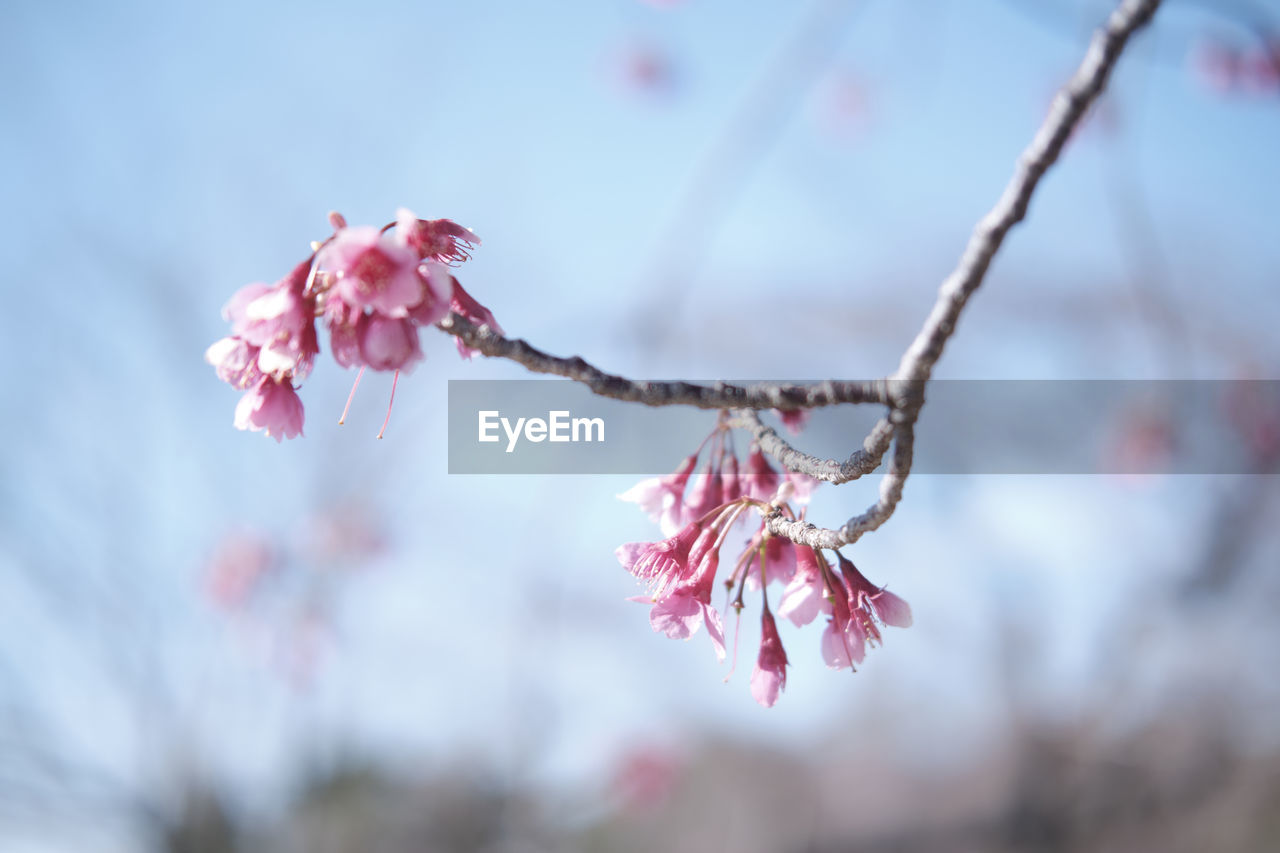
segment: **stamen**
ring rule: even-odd
[[[384,423],[377,437],[380,441],[382,439],[389,421],[391,410],[394,400],[395,391],[398,380],[399,370],[396,370],[393,375],[393,380],[388,408]]]
[[[314,285],[318,269],[318,265],[314,256],[319,250],[322,244],[312,240],[313,255],[312,261],[306,281],[303,290],[303,295],[308,296],[313,293]]]
[[[358,373],[341,416],[338,423],[340,425],[344,424],[348,411],[365,370],[363,365]]]
[[[734,633],[733,651],[730,668],[724,679],[725,684],[729,681],[736,669],[736,665],[738,656],[738,642],[740,635],[742,608],[738,606],[736,614]]]

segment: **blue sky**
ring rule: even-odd
[[[991,206],[1106,4],[1060,2],[1061,18],[1030,18],[1011,2],[873,2],[832,16],[835,49],[808,84],[784,92],[768,111],[761,156],[708,164],[719,137],[812,4],[689,2],[668,10],[618,0],[595,3],[176,4],[151,2],[10,4],[0,29],[5,294],[0,337],[6,379],[0,513],[0,646],[41,704],[57,729],[102,728],[85,751],[155,785],[155,758],[140,758],[127,706],[91,689],[94,665],[75,650],[81,642],[131,642],[123,626],[153,619],[187,730],[173,738],[268,802],[288,785],[301,755],[347,740],[432,761],[468,748],[509,769],[521,761],[520,737],[539,740],[534,772],[580,780],[628,740],[718,729],[804,744],[837,714],[870,714],[939,690],[953,697],[954,720],[906,714],[903,743],[933,743],[991,722],[984,677],[956,674],[986,654],[992,610],[1049,608],[1051,658],[1067,683],[1088,675],[1090,645],[1069,638],[1098,629],[1110,598],[1175,564],[1204,489],[1073,480],[918,478],[898,518],[857,548],[867,572],[914,603],[918,627],[892,635],[855,680],[827,673],[816,659],[817,631],[783,633],[796,667],[781,704],[766,715],[749,700],[745,662],[726,688],[701,637],[686,647],[652,635],[611,550],[653,532],[639,512],[611,501],[626,479],[447,477],[443,442],[447,378],[523,378],[511,363],[460,363],[447,338],[424,334],[425,363],[400,383],[388,439],[373,442],[390,382],[366,378],[347,426],[335,425],[352,377],[323,362],[303,388],[308,438],[281,445],[231,428],[235,397],[200,359],[224,328],[218,310],[241,284],[281,277],[325,231],[327,210],[381,225],[401,206],[471,225],[486,241],[458,276],[513,334],[631,375],[693,378],[875,376],[891,371],[978,218]],[[1229,377],[1247,363],[1274,375],[1280,115],[1275,97],[1215,94],[1194,75],[1187,56],[1205,33],[1248,44],[1245,31],[1196,4],[1171,2],[1122,63],[1109,103],[1115,127],[1094,121],[1067,149],[972,305],[938,370],[949,378]],[[370,506],[396,547],[328,592],[338,638],[310,692],[297,696],[200,597],[199,570],[226,531],[248,527],[287,539],[309,513],[346,500]],[[715,197],[694,205],[697,271],[669,273],[688,247],[664,243],[689,180],[718,167],[733,190],[720,217]],[[677,83],[667,95],[636,92],[618,82],[619,52],[641,43],[671,61]],[[867,104],[852,138],[825,131],[831,86],[854,79]],[[835,523],[872,497],[874,483],[827,495],[816,512]],[[60,597],[80,589],[103,634],[66,628]],[[1178,322],[1152,327],[1134,297],[1134,268]],[[24,576],[67,578],[47,602]],[[514,707],[538,708],[526,732]]]

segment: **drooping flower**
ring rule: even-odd
[[[262,374],[257,365],[260,348],[251,345],[236,336],[228,336],[217,341],[206,350],[205,360],[214,367],[219,378],[236,388],[243,390],[254,384],[261,378]]]
[[[694,453],[681,462],[674,472],[668,475],[644,480],[617,496],[620,500],[636,503],[653,521],[657,522],[663,535],[670,536],[681,527],[683,496],[690,476],[697,462],[698,454]]]
[[[823,655],[829,667],[842,668],[864,660],[866,643],[878,644],[881,640],[880,624],[908,628],[912,623],[911,611],[907,603],[897,596],[872,584],[853,566],[852,562],[837,552],[837,557],[841,571],[839,577],[831,576],[828,581],[837,586],[831,590],[831,615],[823,641]]]
[[[379,313],[362,316],[357,327],[357,335],[360,357],[363,364],[375,370],[408,370],[422,357],[417,327],[409,318],[392,318]]]
[[[774,497],[780,481],[778,473],[770,466],[758,444],[753,443],[747,459],[745,471],[741,474],[740,479],[745,494],[757,500],[768,502]]]
[[[684,502],[681,518],[682,522],[687,523],[700,518],[723,503],[722,481],[720,476],[709,459],[701,472],[692,478]]]
[[[324,319],[330,334],[330,348],[335,361],[344,368],[363,366],[363,357],[360,350],[359,324],[364,315],[362,311],[338,299],[331,299],[326,301],[324,309]]]
[[[831,611],[822,639],[821,647],[823,658],[828,667],[837,669],[852,668],[855,663],[861,663],[865,657],[865,638],[860,619],[856,618],[850,609],[848,588],[840,577],[828,575]]]
[[[620,563],[638,579],[660,587],[673,584],[688,577],[690,573],[689,558],[691,549],[703,529],[703,525],[695,522],[686,526],[674,536],[658,542],[634,542],[621,545],[615,552]]]
[[[734,500],[742,496],[742,486],[739,475],[739,467],[736,455],[731,452],[726,455],[721,472],[723,497],[727,500]]]
[[[266,347],[278,342],[287,343],[291,348],[302,349],[306,343],[306,330],[314,327],[315,306],[314,298],[304,293],[312,265],[310,257],[300,263],[283,279],[271,286],[253,284],[241,289],[226,306],[224,313],[232,323],[232,333],[255,345]]]
[[[630,600],[652,604],[650,623],[655,632],[662,633],[673,639],[688,639],[705,623],[718,659],[722,662],[726,655],[721,618],[710,603],[719,561],[720,532],[718,528],[721,518],[708,525],[691,524],[679,536],[658,545],[662,546],[657,559],[662,564],[651,566],[650,593]],[[643,559],[653,559],[654,550],[623,546],[619,551],[619,560],[638,576],[636,565]],[[698,536],[685,554],[683,549],[689,535],[696,531]]]
[[[689,639],[704,623],[719,661],[724,661],[726,654],[722,624],[719,614],[711,605],[711,597],[718,565],[718,550],[711,545],[717,534],[716,530],[708,529],[693,550],[691,560],[693,571],[689,577],[663,590],[654,600],[650,615],[650,623],[654,630],[674,639]]]
[[[751,677],[750,685],[752,694],[757,702],[767,708],[772,707],[776,702],[780,692],[785,688],[788,660],[780,639],[775,621],[767,606],[762,609],[761,645],[755,668]]]
[[[779,583],[786,585],[791,581],[796,571],[796,550],[794,544],[786,539],[771,535],[767,536],[763,522],[744,548],[744,552],[749,551],[754,552],[759,550],[764,542],[764,570],[765,580],[769,583]],[[758,559],[749,569],[746,580],[748,589],[755,590],[761,588],[761,566]]]
[[[282,380],[307,375],[319,350],[314,325],[316,303],[314,295],[308,294],[306,288],[312,266],[312,257],[295,266],[293,271],[274,285],[255,283],[240,289],[223,309],[224,316],[231,324],[232,336],[255,348],[258,370]]]
[[[804,546],[795,546],[796,570],[792,579],[784,591],[781,603],[778,609],[778,616],[790,619],[798,628],[810,623],[821,613],[830,613],[832,604],[826,599],[826,584],[817,561],[817,556],[811,548]]]
[[[269,376],[263,376],[242,398],[235,410],[235,426],[241,430],[265,431],[266,435],[275,438],[278,442],[283,438],[292,438],[302,435],[304,414],[302,404],[291,383],[279,381]]]
[[[823,659],[828,667],[834,669],[852,668],[855,663],[861,663],[865,657],[865,640],[856,622],[851,622],[846,611],[843,617],[832,614],[824,631],[821,642],[821,648]]]
[[[840,554],[837,554],[842,573],[849,586],[851,607],[865,609],[869,605],[876,618],[886,625],[904,628],[910,627],[914,622],[909,605],[901,598],[881,587],[877,587],[858,571],[852,562]]]

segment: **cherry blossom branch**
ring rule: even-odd
[[[560,376],[585,384],[597,395],[652,406],[685,405],[708,409],[740,408],[745,409],[806,409],[846,403],[867,403],[890,404],[890,391],[885,380],[861,381],[827,381],[811,385],[765,383],[743,386],[720,382],[710,385],[682,382],[641,382],[605,372],[577,356],[566,358],[551,355],[520,339],[507,338],[486,325],[477,325],[455,311],[438,322],[437,327],[461,340],[466,346],[488,356],[510,359],[534,372]]]
[[[891,426],[894,448],[889,470],[881,482],[879,500],[862,514],[851,519],[838,529],[819,528],[806,522],[789,521],[776,511],[768,519],[769,531],[803,545],[831,549],[849,544],[884,523],[897,507],[911,466],[915,423],[924,402],[924,388],[970,296],[978,288],[1009,230],[1024,218],[1031,198],[1045,172],[1055,163],[1069,137],[1100,93],[1130,37],[1150,20],[1161,0],[1124,0],[1095,34],[1079,69],[1057,95],[1042,126],[1020,158],[1014,174],[994,208],[977,224],[956,269],[944,280],[934,306],[921,329],[904,354],[893,380]]]
[[[923,390],[970,296],[981,284],[1008,231],[1025,217],[1031,197],[1044,174],[1057,160],[1068,138],[1101,92],[1130,36],[1149,21],[1161,0],[1124,0],[1094,37],[1079,69],[1053,102],[1047,118],[1019,160],[1015,173],[995,207],[978,223],[956,269],[942,283],[937,300],[923,326],[902,357],[893,382],[828,382],[813,386],[762,384],[744,387],[722,383],[706,386],[683,382],[638,382],[600,370],[579,357],[565,358],[550,355],[519,339],[510,339],[455,312],[438,322],[439,327],[485,355],[510,359],[535,372],[557,375],[584,383],[599,395],[656,406],[682,404],[706,408],[760,409],[765,408],[798,409],[845,403],[877,403],[890,406],[893,414],[877,423],[860,449],[843,462],[811,456],[790,446],[752,412],[738,412],[736,424],[751,431],[763,448],[788,469],[834,483],[847,482],[875,469],[894,438],[896,448],[881,500],[870,511],[840,528],[855,536],[878,525],[891,513],[910,467],[913,426],[924,402]]]
[[[764,383],[746,387],[720,383],[710,386],[681,382],[638,382],[600,370],[579,357],[565,358],[550,355],[519,339],[509,339],[488,325],[474,323],[453,311],[436,324],[471,348],[489,356],[511,359],[532,371],[565,377],[583,383],[599,395],[655,406],[682,404],[705,408],[735,408],[734,424],[752,432],[762,448],[785,467],[831,483],[845,483],[877,468],[890,446],[894,449],[875,504],[837,529],[820,528],[807,522],[786,519],[778,509],[766,518],[769,531],[812,548],[836,549],[883,525],[895,510],[912,467],[915,423],[925,402],[925,388],[969,298],[978,289],[1010,229],[1025,218],[1030,201],[1044,174],[1057,160],[1071,134],[1102,91],[1129,38],[1151,19],[1161,0],[1123,0],[1094,36],[1079,68],[1056,97],[1045,120],[1019,159],[1014,174],[993,209],[977,224],[955,270],[943,281],[936,301],[922,327],[905,352],[892,379],[869,382],[827,382],[811,386]],[[843,462],[811,456],[791,447],[749,410],[765,408],[803,409],[840,403],[876,403],[889,406],[889,414],[874,426],[860,449]]]
[[[909,421],[898,423],[893,429],[893,449],[889,469],[881,480],[878,500],[864,512],[850,519],[839,529],[821,528],[806,521],[786,519],[779,507],[766,517],[767,529],[773,534],[812,548],[832,550],[857,541],[861,536],[878,528],[891,517],[902,497],[904,486],[912,465],[914,438],[914,417]]]
[[[400,373],[422,358],[419,331],[430,324],[453,336],[464,359],[478,353],[515,362],[533,372],[559,376],[584,384],[597,395],[652,406],[685,405],[720,411],[711,434],[669,475],[645,480],[618,497],[636,503],[664,529],[662,541],[625,543],[614,552],[625,569],[647,585],[651,627],[674,638],[685,638],[704,626],[720,659],[725,659],[723,622],[711,604],[722,548],[731,525],[751,507],[762,516],[726,584],[740,590],[731,605],[741,612],[748,578],[756,579],[761,595],[761,647],[751,679],[752,694],[761,705],[772,706],[785,685],[787,661],[766,592],[770,580],[788,581],[777,614],[800,625],[813,621],[825,605],[828,616],[822,655],[828,666],[852,668],[881,637],[879,626],[908,627],[912,617],[907,603],[870,582],[838,549],[887,523],[899,505],[912,467],[916,426],[935,367],[971,295],[978,289],[1010,229],[1025,217],[1033,193],[1104,86],[1130,36],[1151,18],[1160,0],[1119,0],[1119,6],[1094,36],[1079,69],[1060,92],[993,209],[977,223],[955,269],[943,280],[933,307],[891,377],[867,381],[828,381],[816,384],[641,382],[603,371],[581,358],[554,356],[518,338],[507,338],[491,311],[470,295],[447,268],[466,260],[479,237],[450,219],[422,220],[403,207],[389,226],[351,226],[337,213],[329,215],[334,236],[313,245],[313,253],[274,285],[254,283],[239,289],[223,311],[232,332],[206,349],[205,356],[222,380],[245,393],[236,408],[235,425],[279,440],[302,435],[303,409],[295,383],[309,374],[319,351],[317,319],[327,327],[334,360],[343,366],[392,372],[392,396]],[[788,412],[844,403],[881,405],[887,410],[847,460],[821,459],[794,448],[760,420],[759,408]],[[790,505],[805,503],[814,482],[795,473],[840,485],[876,470],[889,455],[876,502],[835,529],[817,527]],[[729,426],[748,430],[756,440],[740,468]],[[780,477],[763,456],[770,453],[790,474]],[[834,552],[837,574],[823,551]]]
[[[881,462],[890,445],[894,430],[891,418],[887,416],[878,421],[863,442],[862,448],[856,451],[846,460],[824,459],[799,451],[781,438],[775,430],[762,422],[755,410],[743,409],[734,412],[728,424],[749,431],[763,451],[776,459],[785,469],[838,485],[854,480],[875,470]]]

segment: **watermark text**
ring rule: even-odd
[[[497,410],[480,410],[478,414],[478,441],[482,443],[496,443],[502,440],[499,430],[505,434],[507,442],[506,453],[512,453],[521,438],[534,443],[549,441],[554,443],[565,442],[604,442],[604,418],[574,418],[568,410],[550,410],[546,419],[538,417],[516,419],[514,424]]]

